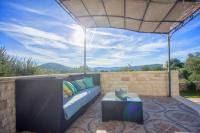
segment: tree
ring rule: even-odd
[[[186,58],[186,62],[185,67],[190,71],[195,74],[200,74],[200,52],[197,52],[193,54],[189,54],[187,60]]]
[[[184,79],[188,80],[190,75],[192,74],[185,68],[181,68],[179,71],[179,77],[180,79]]]
[[[27,75],[31,75],[35,74],[36,70],[37,70],[37,66],[35,62],[30,58],[27,59],[25,58],[21,60],[14,56],[10,56],[6,51],[6,48],[2,46],[0,48],[0,76],[12,76]]]
[[[189,77],[189,80],[194,81],[200,81],[200,52],[197,52],[193,54],[189,54],[187,59],[186,60],[185,66],[186,68],[191,74]]]
[[[75,73],[83,73],[84,71],[84,66],[78,66],[80,67],[76,67],[71,70],[70,71],[70,72]],[[89,72],[91,71],[89,67],[87,65],[86,67],[86,71]]]
[[[170,61],[170,67],[172,70],[176,70],[180,68],[183,68],[184,67],[184,63],[180,61],[180,60],[176,58],[172,58]],[[168,67],[168,61],[167,61],[165,66]]]
[[[119,71],[134,71],[131,65],[129,63],[127,66],[123,67],[120,68]]]
[[[158,66],[153,68],[152,67],[152,71],[162,71],[163,69],[163,67],[162,66]]]
[[[15,74],[13,70],[13,66],[15,65],[16,59],[17,58],[12,57],[7,54],[6,49],[5,47],[1,46],[0,49],[0,76],[6,76],[13,75]]]
[[[143,71],[150,71],[152,69],[148,66],[144,66],[140,69]]]

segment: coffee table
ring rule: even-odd
[[[108,92],[110,93],[106,93],[104,97],[103,97],[101,102],[102,106],[102,121],[116,120],[125,121],[137,122],[139,124],[143,124],[143,114],[142,101],[138,96],[137,94],[133,93],[128,93],[128,97],[130,97],[126,100],[121,100],[117,97],[116,97],[114,92]]]

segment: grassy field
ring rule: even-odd
[[[181,90],[180,95],[186,98],[200,98],[200,91],[182,91]]]

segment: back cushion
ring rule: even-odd
[[[83,81],[86,86],[86,88],[90,88],[94,87],[93,78],[91,77],[85,77],[83,80]]]
[[[63,81],[63,88],[64,94],[68,96],[72,96],[73,94],[72,90],[69,88],[66,81]]]
[[[74,94],[76,94],[78,92],[76,88],[71,82],[67,81],[63,81],[66,85],[72,92]]]
[[[79,92],[80,91],[84,89],[86,89],[86,87],[82,79],[80,80],[76,80],[72,82],[74,86],[76,86]]]

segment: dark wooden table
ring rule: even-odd
[[[127,121],[136,122],[139,124],[143,124],[143,115],[142,100],[136,95],[138,94],[132,93],[128,93],[128,97],[130,97],[126,100],[121,100],[117,97],[116,97],[114,92],[109,92],[111,93],[106,93],[102,100],[102,117],[102,121],[116,120],[123,121]]]

